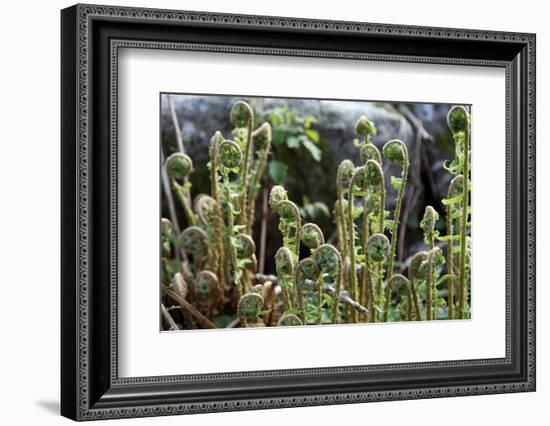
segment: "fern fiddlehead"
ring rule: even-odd
[[[240,210],[239,223],[242,225],[246,223],[248,210],[247,204],[248,178],[250,162],[250,154],[252,149],[253,141],[252,133],[254,125],[254,114],[252,109],[248,103],[243,101],[238,101],[233,106],[230,113],[230,122],[237,128],[246,128],[246,141],[244,149],[244,159],[242,163],[242,168],[240,176],[241,180],[240,191],[241,193],[239,205]]]
[[[298,305],[299,315],[304,324],[307,324],[304,307],[303,292],[304,285],[306,281],[313,282],[318,279],[320,272],[318,267],[314,260],[310,257],[300,260],[296,268],[294,278],[294,285],[298,299],[297,301]]]
[[[195,225],[196,221],[189,200],[190,196],[189,195],[190,183],[181,184],[180,181],[185,181],[191,173],[193,169],[193,163],[191,159],[188,155],[181,153],[174,153],[167,158],[165,162],[165,168],[171,183],[172,188],[178,200],[184,211],[189,225],[191,226]]]
[[[374,233],[368,238],[366,245],[366,256],[368,256],[371,262],[374,263],[375,269],[374,275],[377,280],[378,295],[381,295],[381,291],[383,278],[383,270],[382,265],[387,259],[390,248],[390,243],[388,238],[382,233]],[[377,304],[373,307],[379,311],[383,310]]]
[[[195,226],[190,226],[181,233],[179,238],[182,249],[187,253],[193,255],[196,270],[199,271],[208,263],[208,237],[206,233],[202,228]]]
[[[374,200],[376,194],[369,190],[363,198],[363,214],[362,237],[361,245],[363,249],[364,261],[361,273],[360,298],[360,302],[370,307],[371,316],[375,312],[372,310],[374,299],[373,283],[370,276],[370,272],[369,257],[365,255],[366,251],[366,243],[371,233],[371,214]],[[365,143],[360,149],[360,158],[363,164],[370,160],[374,160],[380,164],[382,164],[380,152],[376,146],[370,140],[370,136],[365,136]]]
[[[313,252],[325,243],[324,235],[318,225],[311,223],[305,223],[302,228],[301,235],[302,243],[307,247]]]
[[[244,286],[241,279],[242,275],[242,271],[239,267],[236,249],[235,238],[235,219],[234,217],[237,212],[235,208],[234,201],[235,195],[229,177],[230,173],[238,173],[240,165],[242,161],[242,152],[240,148],[234,141],[224,140],[218,145],[218,150],[220,161],[220,169],[222,177],[222,185],[224,192],[225,211],[227,216],[227,229],[228,239],[227,250],[229,253],[233,280],[239,299],[244,293]]]
[[[234,241],[237,258],[238,269],[242,275],[242,280],[245,293],[249,291],[252,287],[250,278],[245,271],[249,271],[252,266],[253,269],[256,248],[254,240],[247,234],[238,234],[234,237]]]
[[[370,197],[369,201],[374,202],[378,199],[378,207],[374,218],[374,222],[378,221],[377,233],[384,234],[385,206],[385,182],[381,164],[370,158],[365,164],[365,180],[367,185],[370,190]],[[376,307],[384,297],[383,290],[383,266],[381,262],[376,262],[373,274],[376,279],[376,293],[374,302]],[[375,309],[371,315],[374,321],[378,320],[380,309]],[[366,254],[368,251],[368,240],[365,249]],[[370,286],[375,286],[372,282]]]
[[[465,292],[467,268],[466,265],[466,238],[468,222],[469,208],[469,169],[470,155],[469,151],[470,137],[470,116],[467,110],[462,106],[453,106],[449,111],[447,118],[448,125],[456,141],[461,138],[463,145],[462,175],[464,180],[462,187],[462,211],[460,227],[460,249],[459,272],[458,319],[463,319],[465,316],[464,308],[465,302]]]
[[[437,211],[430,205],[426,206],[423,218],[420,223],[420,226],[424,233],[424,240],[425,244],[430,248],[428,249],[433,249],[435,245],[435,240],[437,236],[437,232],[435,229],[435,225],[439,218]]]
[[[349,185],[354,172],[355,167],[350,160],[343,160],[340,164],[337,170],[336,184],[337,192],[337,216],[336,220],[340,223],[337,224],[340,231],[339,236],[340,248],[344,258],[348,255],[349,241],[347,233],[348,233],[347,214],[348,203],[344,197],[349,190]]]
[[[315,263],[321,272],[334,275],[335,285],[335,292],[333,302],[332,323],[337,324],[339,317],[339,304],[340,294],[343,278],[343,267],[341,255],[335,247],[329,244],[323,244],[314,251],[313,258]],[[321,278],[319,285],[319,294],[321,294],[323,290],[323,283]],[[319,316],[322,317],[322,306],[320,303],[319,310]],[[321,299],[322,295],[318,298]]]
[[[280,218],[280,229],[283,234],[285,246],[290,247],[297,259],[299,256],[301,237],[301,216],[298,207],[292,201],[286,200],[282,200],[277,204],[276,211]]]
[[[365,255],[366,249],[366,244],[371,232],[371,217],[370,210],[371,198],[373,195],[372,191],[367,191],[363,198],[363,218],[361,246],[363,250],[364,261],[361,270],[361,278],[359,292],[359,302],[364,303],[372,307],[370,296],[374,293],[372,288],[373,284],[370,275],[369,258]],[[362,164],[366,165],[367,161],[373,160],[382,166],[382,161],[379,149],[372,143],[371,137],[377,133],[376,125],[364,115],[356,121],[354,129],[356,135],[363,138],[363,143],[357,140],[355,142],[356,146],[360,146],[359,154]],[[376,314],[371,308],[371,316]]]
[[[257,161],[253,173],[252,182],[250,183],[248,208],[247,217],[247,232],[250,233],[252,225],[254,221],[255,208],[257,196],[261,185],[261,179],[265,170],[269,154],[271,149],[272,133],[271,125],[266,122],[261,125],[252,133],[253,145],[256,151]]]
[[[406,277],[400,274],[394,274],[388,281],[387,289],[388,288],[392,291],[398,289],[404,290],[406,292],[407,302],[407,311],[406,315],[407,321],[412,321],[413,298],[411,289],[410,282]]]
[[[280,318],[277,324],[277,326],[299,326],[304,325],[302,320],[296,315],[291,313],[284,313]]]
[[[402,174],[400,180],[392,178],[392,182],[398,191],[391,232],[391,244],[388,263],[387,278],[388,285],[387,287],[384,314],[383,319],[387,322],[391,293],[391,289],[389,285],[393,274],[397,236],[400,218],[401,207],[405,191],[408,173],[409,161],[407,148],[403,142],[399,140],[391,140],[384,145],[383,150],[385,157],[391,162],[401,165],[402,169]]]
[[[359,295],[359,289],[356,268],[356,248],[355,241],[356,237],[355,233],[354,212],[354,197],[356,192],[362,192],[366,191],[367,184],[366,175],[366,166],[361,166],[363,167],[356,168],[350,181],[349,187],[348,214],[348,238],[349,240],[348,253],[351,265],[350,271],[351,281],[351,288],[354,300],[357,300]],[[357,311],[353,311],[353,321],[357,323],[358,319]]]
[[[211,246],[209,252],[211,257],[210,266],[211,270],[215,272],[220,278],[218,284],[222,294],[225,288],[224,270],[223,241],[222,228],[223,222],[218,221],[221,217],[221,210],[218,204],[214,198],[204,194],[196,198],[194,205],[194,209],[201,224],[203,224],[211,234]]]
[[[420,226],[424,233],[424,243],[429,247],[428,264],[428,268],[426,284],[426,318],[428,321],[433,319],[433,302],[434,298],[433,277],[432,268],[433,260],[433,256],[432,254],[435,248],[435,242],[436,234],[435,225],[438,219],[438,212],[431,206],[426,206],[422,221],[421,221]]]
[[[285,306],[284,311],[292,310],[294,306],[292,287],[293,287],[294,260],[294,256],[291,250],[287,247],[280,247],[275,255],[275,261],[278,283],[282,289]]]
[[[460,215],[460,203],[462,196],[463,175],[458,175],[452,179],[448,189],[447,198],[447,202],[443,201],[446,206],[447,238],[447,248],[446,252],[447,260],[447,272],[451,275],[456,275],[456,269],[454,251],[455,253],[455,237],[459,237],[458,235],[454,235],[455,229],[453,224]],[[455,291],[456,281],[454,277],[449,279],[448,284],[448,315],[449,319],[455,319]],[[458,226],[455,227],[458,231]]]
[[[426,265],[428,258],[428,252],[422,251],[415,254],[411,260],[409,267],[409,278],[411,290],[415,311],[415,321],[422,321],[422,316],[421,303],[418,294],[416,286],[416,281],[425,279],[426,275]]]
[[[261,319],[261,315],[264,303],[264,298],[258,293],[250,292],[252,293],[247,293],[240,298],[237,307],[238,316],[242,325],[245,327],[264,327],[265,325]]]
[[[222,202],[219,190],[219,171],[220,167],[219,156],[219,145],[225,140],[220,131],[216,131],[214,135],[210,138],[209,149],[210,161],[208,165],[210,173],[211,196],[215,201],[215,219],[213,225],[215,232],[216,242],[215,240],[217,254],[219,261],[217,272],[220,279],[220,287],[223,291],[226,287],[226,251],[223,239],[223,230],[225,224],[222,212]]]

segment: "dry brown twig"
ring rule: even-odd
[[[161,302],[161,312],[163,317],[169,325],[170,326],[170,330],[175,330],[173,331],[179,330],[179,328],[175,322],[165,306]]]
[[[162,292],[167,296],[180,305],[182,309],[188,312],[195,317],[207,328],[217,328],[215,324],[210,321],[209,319],[196,309],[193,305],[169,288],[163,285],[162,288]]]

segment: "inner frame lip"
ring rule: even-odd
[[[437,102],[421,101],[393,100],[338,98],[323,97],[291,96],[269,95],[259,95],[210,92],[185,92],[159,91],[159,115],[162,114],[162,106],[163,98],[167,96],[186,96],[209,97],[228,97],[257,99],[306,100],[322,102],[327,101],[369,103],[405,103],[425,105],[460,105],[472,108],[473,103],[458,102]],[[163,330],[159,322],[159,331],[162,333],[176,333],[180,332],[191,333],[203,332],[210,333],[222,332],[225,328],[220,328],[208,329],[204,328],[175,330]],[[325,328],[339,326],[343,325],[348,326],[375,326],[376,323],[365,323],[319,324],[311,324],[307,325],[308,328],[321,326]],[[386,322],[383,326],[389,326],[398,324],[402,325],[419,323],[420,321],[415,320],[411,321]],[[473,317],[473,312],[470,319],[446,319],[444,323],[472,321]],[[230,330],[234,332],[253,332],[254,328],[237,328]],[[162,152],[162,125],[159,131],[159,152]],[[159,204],[159,224],[162,217],[162,196],[162,189]],[[302,328],[307,326],[305,324],[301,326],[293,326],[293,328]],[[278,327],[269,327],[270,330],[278,330]],[[159,242],[160,240],[160,225],[159,227]],[[161,297],[161,293],[159,291],[159,301]],[[159,176],[161,167],[159,165]],[[159,259],[161,257],[159,248]],[[161,157],[159,153],[159,163]]]

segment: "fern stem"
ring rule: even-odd
[[[217,272],[219,279],[219,284],[222,294],[226,287],[226,282],[224,269],[225,267],[225,252],[223,238],[223,230],[224,222],[221,207],[218,184],[218,171],[219,167],[218,154],[218,144],[216,138],[212,142],[213,145],[210,151],[210,169],[211,195],[215,202],[215,218],[213,226],[214,238],[218,259],[218,268]],[[219,138],[223,139],[220,133]],[[214,136],[217,137],[218,133]]]
[[[254,220],[256,201],[261,185],[261,180],[264,173],[271,145],[271,138],[270,136],[267,143],[266,141],[266,146],[262,150],[259,156],[258,161],[255,167],[252,180],[250,187],[249,202],[247,218],[247,233],[250,234],[251,230]]]
[[[348,240],[347,231],[346,216],[344,210],[344,202],[343,189],[338,186],[337,190],[338,192],[338,217],[340,220],[340,224],[339,224],[341,231],[339,235],[341,240],[340,244],[342,252],[344,259],[348,255],[347,250],[348,252]]]
[[[373,280],[369,279],[368,284],[367,293],[368,291],[368,305],[367,305],[370,312],[370,318],[371,322],[376,322],[376,318],[374,306],[375,295],[374,292],[374,285]]]
[[[415,312],[415,320],[417,321],[421,321],[422,319],[422,314],[419,301],[418,294],[416,290],[416,285],[414,277],[410,277],[411,292],[412,294],[414,304]]]
[[[353,191],[358,173],[354,173],[350,183],[348,207],[348,216],[349,236],[349,245],[348,249],[350,260],[350,274],[352,285],[353,299],[358,301],[358,295],[359,293],[356,269],[355,242],[355,233],[353,215],[354,197],[354,193]],[[353,322],[358,322],[358,317],[357,313],[354,309],[352,316],[353,316]]]
[[[389,283],[393,274],[396,247],[401,208],[408,174],[408,157],[406,161],[403,165],[401,186],[398,192],[391,233],[391,242],[388,267],[386,280]],[[389,284],[386,289],[386,296],[384,312],[384,322],[387,322],[389,306],[391,294],[391,289]]]
[[[382,180],[380,186],[380,203],[379,212],[380,216],[379,221],[379,233],[384,234],[384,221],[385,199],[385,191],[384,180]],[[375,272],[377,276],[376,296],[377,300],[376,302],[378,305],[378,298],[382,295],[383,289],[383,269],[382,262],[376,264],[376,268]],[[379,318],[379,312],[380,311],[376,310],[375,315],[377,322]]]
[[[321,272],[318,277],[317,282],[318,282],[317,303],[318,303],[317,310],[318,308],[317,315],[317,323],[318,325],[322,324],[322,317],[323,311],[322,307],[323,303],[323,288],[324,284],[323,279],[323,273]]]
[[[464,132],[464,151],[463,174],[463,191],[461,224],[460,243],[460,274],[459,295],[458,318],[462,320],[465,316],[464,308],[465,300],[465,289],[466,267],[466,240],[469,197],[469,187],[468,183],[469,169],[469,122]]]
[[[426,286],[427,296],[426,301],[427,307],[426,316],[426,320],[429,321],[433,319],[436,319],[434,313],[434,304],[435,296],[434,294],[435,290],[433,280],[433,257],[436,250],[432,247],[429,253],[427,267],[427,279]]]
[[[343,278],[343,268],[342,259],[339,253],[335,250],[339,258],[338,262],[337,279],[335,292],[333,306],[333,316],[332,320],[333,324],[338,324],[339,310],[339,305],[340,295]]]
[[[243,164],[241,176],[241,191],[242,193],[240,203],[240,224],[245,224],[248,217],[247,214],[248,211],[247,206],[248,177],[248,173],[250,160],[250,154],[252,142],[253,115],[251,112],[247,125],[247,136],[245,148]]]
[[[455,314],[454,309],[454,298],[455,300],[454,291],[454,279],[450,279],[448,282],[448,319],[454,319]],[[454,274],[453,266],[454,258],[453,249],[454,251],[454,244],[453,239],[449,239],[447,243],[447,257],[446,261],[447,265],[447,269],[449,274]],[[449,205],[446,210],[447,222],[447,236],[452,236],[453,229],[452,222],[452,207]]]
[[[297,296],[298,314],[299,317],[302,321],[304,325],[307,325],[305,318],[304,305],[303,300],[303,296],[302,291],[299,285],[301,276],[301,268],[299,263],[296,269],[294,276],[294,287],[296,291]]]
[[[260,230],[260,238],[259,261],[259,266],[258,271],[263,274],[265,270],[266,247],[267,231],[267,222],[269,213],[268,206],[268,189],[265,185],[262,190],[262,212]]]
[[[229,187],[229,183],[227,181],[225,182],[226,188],[226,195],[227,223],[229,234],[228,248],[230,253],[230,258],[231,268],[234,284],[237,290],[237,299],[239,300],[245,293],[242,282],[239,277],[238,268],[238,263],[236,246],[233,242],[234,234],[234,220],[233,209],[234,209],[231,198],[231,191]]]
[[[412,294],[410,287],[408,287],[407,290],[407,321],[412,321],[412,312],[413,306],[412,308],[413,303],[413,299]]]
[[[175,179],[171,179],[172,188],[178,200],[184,211],[189,226],[194,226],[196,222],[195,217],[190,205],[189,198],[187,192],[184,193],[183,187],[177,183]]]
[[[370,218],[367,209],[367,198],[365,197],[363,201],[363,220],[362,241],[362,245],[364,258],[364,262],[362,270],[361,279],[360,292],[358,302],[368,307],[370,298],[368,290],[370,286],[370,281],[369,266],[370,268],[369,256],[367,255],[366,244],[368,239],[370,235]]]

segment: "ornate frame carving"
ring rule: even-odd
[[[63,165],[63,215],[71,220],[63,225],[62,240],[63,275],[62,282],[62,414],[80,420],[299,406],[527,391],[535,390],[535,36],[531,34],[315,20],[117,7],[78,5],[62,11],[63,93],[62,161]],[[507,141],[506,167],[507,233],[506,358],[496,359],[293,370],[120,379],[117,373],[117,144],[117,80],[118,50],[122,47],[210,51],[275,55],[293,55],[362,60],[437,63],[502,67],[506,69]],[[359,374],[392,372],[397,378],[400,371],[428,370],[440,375],[442,383],[423,387],[408,385],[397,379],[394,388],[378,389],[371,384],[360,389],[353,386],[334,392],[301,393],[289,387],[265,397],[192,398],[166,399],[161,386],[197,386],[197,392],[228,379],[259,381],[270,378],[313,377],[327,381],[334,375],[352,376]],[[372,51],[329,50],[291,46],[247,46],[246,36],[240,36],[238,45],[176,40],[161,34],[158,41],[139,39],[124,31],[123,23],[140,23],[148,31],[156,31],[167,26],[196,29],[216,27],[238,32],[268,30],[295,35],[313,33],[331,37],[366,37],[374,42]],[[480,53],[463,57],[428,55],[429,49],[419,48],[418,56],[384,52],[384,40],[418,43],[430,47],[432,42],[447,42],[449,46],[477,46]],[[516,372],[515,379],[452,385],[443,380],[450,368],[510,368]],[[90,156],[109,157],[108,202],[99,200],[92,190],[97,184]],[[109,104],[108,148],[96,148],[90,145],[104,134],[93,123],[94,114],[105,113],[95,100],[107,96]],[[101,266],[109,278],[107,285],[94,283],[91,278],[97,272],[93,249],[99,239],[109,253],[109,264]],[[98,209],[107,210],[109,238],[96,237],[93,221]],[[108,46],[102,46],[101,25],[124,37],[108,36]],[[105,340],[110,353],[96,351],[91,343]],[[138,387],[151,397],[141,399],[133,393]],[[98,312],[97,301],[109,304],[111,309]],[[96,319],[108,326],[97,331]],[[516,297],[521,297],[521,305],[511,306]],[[96,54],[106,48],[105,61]],[[497,52],[489,55],[487,49],[496,47]],[[513,207],[519,200],[520,204],[517,215]]]

